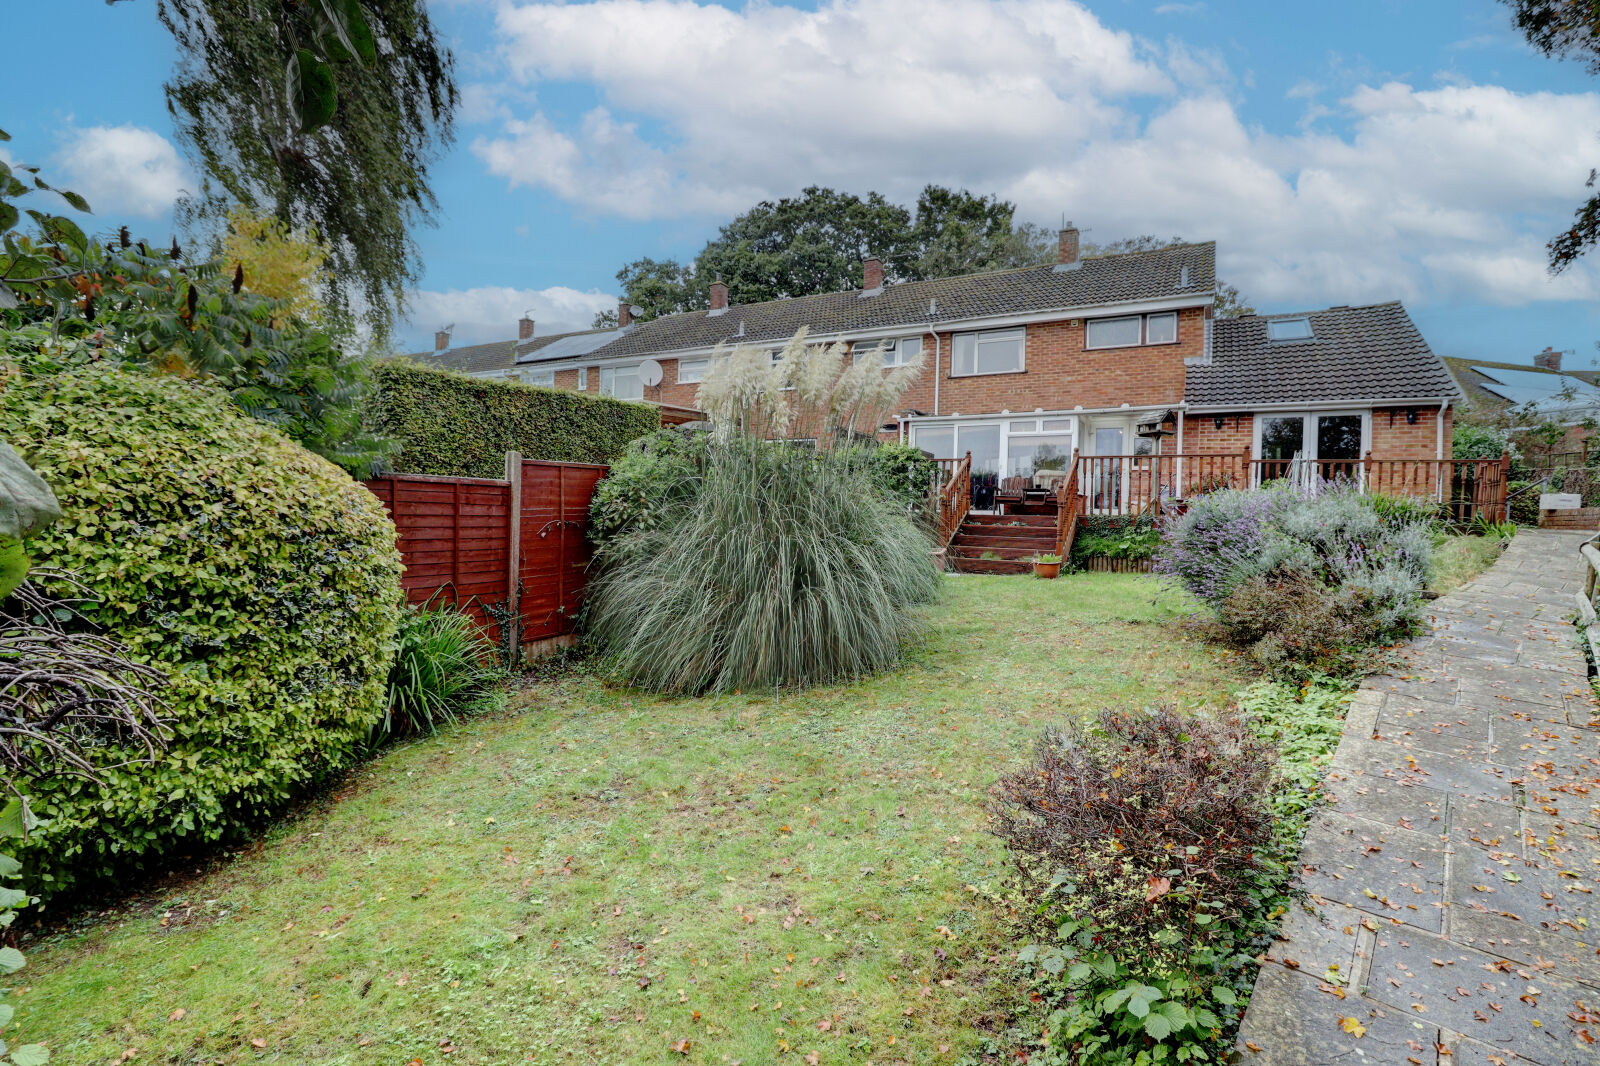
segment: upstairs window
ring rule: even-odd
[[[853,342],[851,352],[853,358],[858,358],[863,354],[872,352],[882,346],[883,365],[888,368],[910,365],[922,352],[922,337],[917,337]]]
[[[1308,316],[1292,318],[1267,320],[1268,341],[1294,341],[1312,339],[1314,335]]]
[[[1088,320],[1086,330],[1086,348],[1093,349],[1130,347],[1176,343],[1178,338],[1178,317],[1176,312],[1160,313]]]
[[[1025,331],[1020,329],[978,333],[957,334],[954,339],[952,362],[952,376],[968,376],[1022,372],[1025,368]]]
[[[641,400],[643,396],[643,387],[638,375],[637,365],[628,367],[605,367],[601,369],[600,392],[604,395],[622,400]]]
[[[699,383],[704,381],[705,376],[709,368],[710,359],[694,359],[678,361],[677,383],[682,384]]]

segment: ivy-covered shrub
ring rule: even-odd
[[[481,379],[395,360],[375,367],[372,386],[366,400],[365,418],[374,432],[399,443],[400,452],[390,460],[394,470],[407,473],[497,478],[503,476],[505,452],[516,450],[526,459],[607,464],[623,454],[629,442],[653,432],[661,423],[654,407],[571,391],[540,388],[513,382]]]
[[[1247,719],[1199,717],[1161,708],[1135,712],[1104,711],[1093,724],[1044,734],[1028,764],[1004,776],[994,789],[990,814],[1015,863],[1031,938],[1018,957],[1034,978],[1027,1012],[1038,1011],[1041,1040],[1026,1049],[1028,1062],[1061,1066],[1098,1066],[1221,1061],[1256,974],[1252,956],[1269,932],[1274,906],[1291,874],[1286,852],[1275,835],[1272,798],[1279,786],[1276,753]]]
[[[54,489],[64,517],[29,543],[38,565],[72,570],[96,597],[84,613],[139,660],[169,675],[164,714],[173,728],[172,746],[155,764],[119,766],[115,748],[100,753],[102,785],[54,777],[24,782],[45,825],[18,848],[41,893],[59,891],[78,877],[108,876],[158,862],[178,849],[221,839],[260,818],[303,789],[344,769],[361,753],[369,727],[383,717],[386,680],[394,652],[400,567],[393,526],[379,501],[339,469],[243,414],[218,390],[175,379],[91,364],[51,375],[13,377],[0,394],[0,436],[9,441]]]
[[[1361,648],[1403,636],[1416,624],[1430,568],[1434,531],[1426,524],[1410,520],[1351,489],[1335,489],[1309,496],[1278,486],[1254,490],[1222,490],[1195,499],[1186,513],[1166,523],[1155,566],[1212,608],[1230,640],[1250,649],[1259,663],[1278,673],[1342,671],[1358,663]]]
[[[862,449],[865,468],[870,478],[886,496],[902,503],[908,514],[923,515],[928,514],[939,465],[917,448],[897,443],[866,444]]]

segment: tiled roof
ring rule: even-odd
[[[965,320],[1180,297],[1206,297],[1215,291],[1215,243],[1209,242],[1083,260],[1078,268],[1061,272],[1048,265],[885,286],[877,295],[864,296],[858,290],[731,306],[723,313],[688,312],[634,324],[615,341],[592,353],[598,358],[653,354],[710,347],[720,342],[761,342],[786,340],[804,325],[814,334],[826,335],[957,322]]]
[[[508,369],[514,365],[515,340],[507,340],[436,351],[409,353],[407,357],[426,366],[471,374]]]
[[[1442,359],[1433,352],[1398,301],[1388,303],[1268,316],[1256,315],[1219,319],[1214,322],[1214,350],[1211,365],[1190,367],[1186,376],[1185,401],[1192,405],[1305,403],[1386,399],[1441,400],[1458,396],[1458,390]],[[1268,341],[1267,330],[1269,319],[1309,318],[1314,337],[1299,341]]]

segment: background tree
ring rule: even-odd
[[[331,251],[314,230],[292,230],[275,216],[255,214],[242,207],[235,207],[227,215],[227,230],[220,241],[219,257],[223,262],[237,264],[243,271],[243,289],[281,301],[289,314],[305,323],[327,325],[328,313],[321,292]]]
[[[411,226],[429,221],[436,204],[429,182],[430,163],[452,138],[452,116],[458,100],[451,52],[438,40],[423,0],[158,0],[158,15],[181,49],[179,64],[165,91],[180,142],[202,176],[199,191],[179,203],[179,218],[191,228],[222,228],[235,204],[275,217],[289,230],[314,231],[328,244],[328,306],[337,317],[357,312],[381,340],[421,274]]]
[[[1575,0],[1501,0],[1513,9],[1513,23],[1534,47],[1549,57],[1580,59],[1594,74],[1600,74],[1600,4]],[[1552,239],[1547,245],[1551,270],[1558,273],[1581,256],[1600,239],[1600,195],[1591,195],[1576,211],[1572,227]],[[1586,187],[1594,188],[1600,173],[1591,169]]]
[[[720,275],[735,302],[746,303],[856,289],[862,282],[862,260],[874,254],[884,261],[886,279],[895,283],[1054,263],[1057,252],[1057,233],[1039,225],[1015,222],[1015,205],[999,198],[929,184],[919,195],[914,212],[890,203],[877,192],[863,198],[829,189],[809,186],[798,198],[762,202],[725,225],[690,264],[644,257],[626,265],[615,275],[628,301],[644,309],[644,319],[707,308],[710,283]],[[1184,241],[1143,235],[1100,246],[1085,244],[1084,255],[1104,255],[1153,250]],[[1234,286],[1219,282],[1218,313],[1225,316],[1254,313]],[[594,316],[593,327],[616,326],[616,313],[607,310]]]

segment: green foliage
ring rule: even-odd
[[[394,467],[408,473],[452,476],[503,477],[505,451],[518,450],[526,459],[574,462],[607,463],[623,454],[629,442],[653,432],[661,423],[655,407],[563,390],[543,389],[510,382],[484,380],[393,360],[376,366],[366,412],[371,428],[400,444]]]
[[[380,503],[341,471],[236,410],[222,392],[193,383],[94,364],[10,381],[0,404],[0,431],[55,490],[65,517],[30,541],[39,564],[73,570],[94,596],[84,615],[127,647],[128,657],[166,672],[172,744],[153,766],[126,766],[130,753],[107,747],[95,755],[99,784],[45,775],[24,784],[47,822],[20,850],[43,891],[58,891],[78,876],[108,876],[161,859],[177,846],[215,841],[273,811],[299,790],[339,772],[360,754],[369,727],[383,716],[384,681],[393,655],[399,568],[394,529]]]
[[[1283,786],[1273,797],[1274,824],[1288,854],[1297,852],[1307,813],[1322,799],[1322,782],[1342,734],[1343,721],[1356,689],[1354,682],[1318,675],[1302,685],[1263,680],[1249,687],[1239,697],[1239,709],[1248,715],[1256,734],[1277,749]]]
[[[1487,537],[1500,540],[1508,540],[1515,536],[1517,529],[1516,522],[1498,520],[1486,513],[1479,513],[1474,518],[1469,527],[1469,531],[1474,535]]]
[[[179,139],[201,176],[196,196],[180,203],[180,215],[193,226],[220,226],[235,204],[275,216],[290,228],[313,228],[331,247],[329,305],[338,318],[360,305],[375,336],[382,340],[421,273],[410,229],[429,218],[435,206],[429,171],[434,158],[452,139],[452,116],[458,99],[452,54],[441,44],[422,0],[326,0],[289,4],[274,0],[161,0],[156,11],[178,45],[179,65],[165,89]]]
[[[1386,528],[1397,529],[1410,525],[1438,528],[1441,522],[1441,509],[1439,503],[1408,496],[1393,496],[1377,493],[1367,495],[1368,502]]]
[[[666,513],[697,495],[706,451],[712,437],[707,433],[668,426],[630,442],[622,455],[612,461],[608,476],[597,484],[591,503],[589,533],[592,542],[603,550],[628,531],[658,529]]]
[[[1160,531],[1153,516],[1086,515],[1081,517],[1072,550],[1074,560],[1080,562],[1088,557],[1101,556],[1116,559],[1150,559],[1161,541]]]
[[[39,824],[24,799],[12,798],[0,812],[0,838],[19,839],[36,830]],[[51,1058],[45,1046],[35,1043],[11,1047],[0,1038],[0,1059],[16,1066],[44,1066]],[[0,930],[9,929],[22,909],[38,900],[21,889],[0,886]],[[8,977],[24,968],[25,958],[15,947],[0,947],[0,977]],[[23,869],[20,862],[10,854],[0,852],[0,881],[15,880]],[[15,1010],[10,1004],[0,1003],[0,1031],[11,1025]]]
[[[894,443],[862,445],[859,456],[868,476],[884,495],[901,503],[908,515],[927,516],[939,470],[938,464],[915,447]]]
[[[816,452],[737,435],[707,448],[699,490],[667,504],[658,522],[615,538],[600,556],[601,574],[588,588],[588,628],[618,677],[657,691],[686,693],[800,687],[882,671],[899,659],[903,643],[920,631],[919,608],[932,600],[940,579],[931,559],[932,540],[897,507],[889,506],[860,465],[843,451]]]
[[[29,209],[37,228],[31,236],[14,230],[18,212],[7,203],[33,192],[0,164],[0,310],[0,342],[13,359],[28,358],[39,373],[95,361],[127,361],[160,371],[198,378],[225,388],[244,411],[276,427],[306,447],[360,475],[389,452],[387,443],[366,433],[360,423],[358,399],[366,384],[366,363],[345,354],[325,330],[296,316],[293,301],[274,299],[242,289],[245,279],[238,264],[186,258],[176,240],[169,250],[154,250],[122,230],[114,243],[92,243],[70,220]],[[80,196],[62,193],[76,208],[88,210]],[[34,176],[40,189],[51,188]]]
[[[1028,1048],[1028,1062],[1073,1066],[1098,1066],[1220,1061],[1228,1049],[1225,1032],[1241,1014],[1254,978],[1253,952],[1276,916],[1274,906],[1290,876],[1289,854],[1277,848],[1269,798],[1277,784],[1273,750],[1244,718],[1211,719],[1160,709],[1128,714],[1106,711],[1094,726],[1045,734],[1028,765],[1001,778],[992,807],[995,823],[1017,865],[1034,941],[1019,952],[1042,1013],[1043,1047]]]
[[[1515,463],[1521,459],[1520,453],[1510,431],[1505,428],[1458,419],[1452,426],[1452,457],[1456,459],[1496,459],[1509,452]]]
[[[496,651],[469,615],[453,605],[403,607],[398,634],[398,647],[388,676],[386,713],[376,732],[380,738],[431,733],[441,724],[454,722],[465,705],[501,675],[499,670],[489,664]]]

